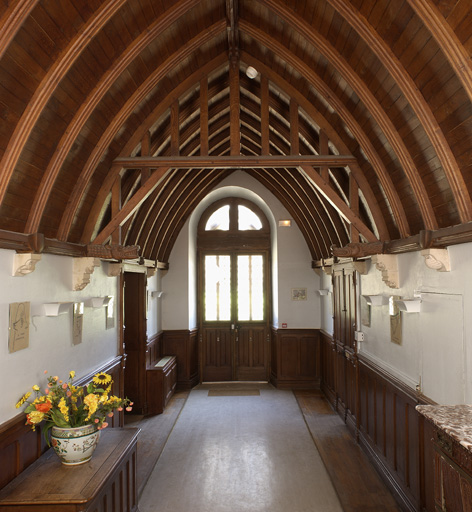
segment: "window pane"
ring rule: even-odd
[[[259,217],[251,210],[245,206],[241,205],[238,205],[238,230],[260,230],[262,227],[262,223]]]
[[[205,255],[205,282],[204,286],[205,292],[205,321],[229,321],[231,313],[230,273],[230,255]]]
[[[238,321],[260,321],[264,319],[264,305],[263,282],[263,255],[239,255],[238,258]]]
[[[214,212],[209,218],[207,222],[205,227],[205,231],[220,230],[225,231],[229,231],[229,205],[225,205]]]

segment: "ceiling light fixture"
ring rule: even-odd
[[[253,67],[252,66],[248,66],[246,70],[246,74],[250,79],[254,79],[258,75],[258,71]]]

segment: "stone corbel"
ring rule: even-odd
[[[149,278],[153,277],[156,273],[157,269],[154,267],[148,267],[146,271],[147,273],[147,278]]]
[[[107,275],[110,277],[117,277],[122,273],[123,269],[123,264],[121,263],[108,263],[107,268]]]
[[[387,254],[379,254],[372,256],[372,263],[376,265],[376,267],[382,274],[382,280],[386,283],[388,287],[396,289],[400,287],[399,278],[397,255]]]
[[[88,257],[81,258],[73,258],[73,290],[78,291],[83,290],[90,282],[90,277],[96,267],[100,266],[100,261],[98,258]]]
[[[33,253],[17,253],[14,257],[13,264],[13,268],[12,275],[17,277],[21,277],[33,272],[37,263],[37,262],[41,260],[41,254]]]
[[[421,255],[425,258],[425,263],[428,268],[442,272],[450,272],[451,268],[450,265],[449,254],[447,248],[442,249],[426,249],[421,251]]]

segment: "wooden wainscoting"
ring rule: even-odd
[[[320,383],[320,355],[319,332],[317,329],[273,329],[271,339],[271,381],[274,386],[280,389],[301,389],[318,388]]]
[[[344,420],[391,490],[396,496],[403,509],[407,511],[434,511],[433,494],[433,456],[431,440],[432,436],[428,426],[422,424],[421,417],[415,410],[416,405],[431,402],[364,357],[335,342],[330,335],[320,331],[321,375],[321,388],[333,407]]]
[[[25,425],[25,414],[21,413],[0,426],[0,488],[4,487],[44,453],[48,448],[45,442],[40,429],[33,432],[30,426]],[[91,381],[94,375],[99,372],[105,372],[111,375],[113,380],[112,390],[113,394],[122,396],[123,386],[123,356],[118,356],[75,382],[79,385],[83,385]],[[123,413],[114,415],[109,422],[111,427],[124,426]]]
[[[198,330],[168,330],[163,332],[162,351],[162,355],[175,355],[177,359],[177,389],[184,390],[188,390],[199,383],[198,345]]]

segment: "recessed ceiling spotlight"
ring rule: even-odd
[[[250,79],[254,79],[258,74],[257,70],[253,67],[252,66],[248,66],[246,70],[246,74]]]

